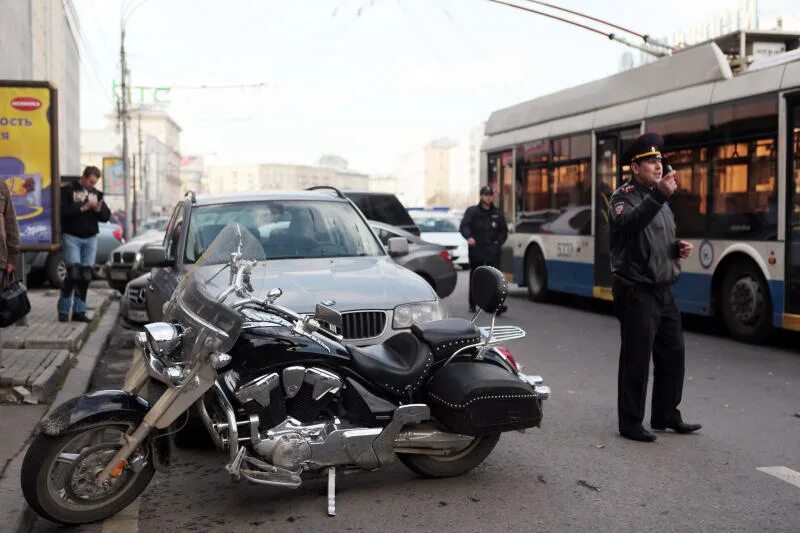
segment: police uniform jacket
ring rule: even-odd
[[[490,204],[489,209],[484,209],[480,204],[467,208],[460,225],[460,232],[465,239],[474,238],[476,242],[475,246],[469,247],[469,259],[471,263],[499,262],[501,246],[506,241],[508,232],[507,224],[504,215],[494,204]]]
[[[650,189],[632,179],[613,193],[609,205],[610,229],[611,268],[616,278],[628,283],[652,285],[670,285],[676,282],[680,274],[680,268],[677,242],[675,236],[676,227],[673,214],[667,202],[667,197],[655,188]]]

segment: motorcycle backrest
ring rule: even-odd
[[[475,303],[484,311],[488,313],[494,314],[500,309],[504,302],[508,291],[507,282],[504,276],[498,269],[488,266],[481,266],[476,269],[472,275],[471,292]]]

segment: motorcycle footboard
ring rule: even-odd
[[[496,365],[471,361],[452,363],[439,370],[427,384],[426,390],[432,415],[453,432],[473,436],[523,429],[540,425],[542,415],[542,400],[534,388],[506,370]]]

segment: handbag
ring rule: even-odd
[[[0,295],[0,327],[7,327],[27,315],[31,308],[27,294],[27,290],[25,286],[21,281],[17,280],[15,274],[3,271]]]

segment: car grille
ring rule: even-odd
[[[112,263],[133,263],[135,260],[135,252],[114,252],[112,255]]]
[[[323,322],[324,326],[335,333],[343,336],[345,340],[364,339],[378,337],[382,334],[386,326],[387,318],[385,311],[362,311],[358,312],[352,312],[342,313],[343,328],[339,328]]]
[[[145,305],[145,288],[128,288],[128,298],[129,302],[138,305]]]

